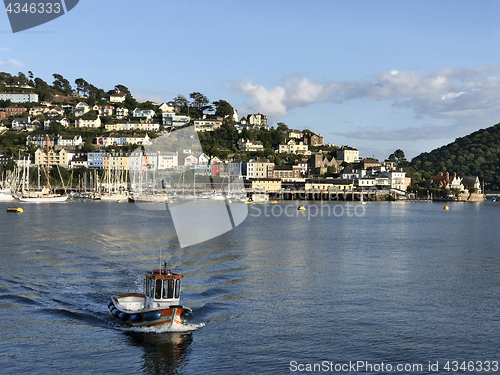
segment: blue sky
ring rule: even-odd
[[[492,1],[334,1],[252,0],[152,1],[80,0],[79,4],[66,15],[33,29],[12,34],[6,12],[0,12],[0,70],[15,74],[28,71],[52,84],[54,72],[60,74],[71,82],[80,77],[108,91],[118,84],[126,85],[139,100],[169,101],[179,94],[186,96],[195,91],[203,93],[212,101],[223,99],[229,101],[241,116],[254,112],[267,114],[272,125],[283,121],[291,128],[310,129],[323,135],[326,142],[338,145],[346,144],[359,148],[361,156],[383,159],[400,147],[409,158],[451,142],[456,138],[500,122],[500,27],[496,19],[500,11],[500,3]]]

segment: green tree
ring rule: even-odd
[[[215,115],[224,118],[229,117],[233,118],[232,117],[234,113],[234,109],[227,101],[223,100],[218,100],[220,101],[214,101],[213,104],[215,107]]]
[[[408,161],[407,161],[404,153],[401,149],[397,149],[394,153],[389,156],[388,160],[391,161],[396,162],[396,167],[401,168],[406,167],[409,165]]]
[[[70,95],[73,93],[72,90],[71,85],[68,80],[65,79],[62,75],[54,73],[53,76],[54,77],[54,81],[52,87],[57,90],[65,94],[66,95]]]

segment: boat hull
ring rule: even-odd
[[[167,307],[154,309],[142,308],[145,297],[143,294],[133,294],[118,295],[112,296],[111,300],[108,305],[111,315],[127,325],[133,327],[147,327],[163,325],[172,326],[180,326],[185,325],[192,316],[192,310],[187,307],[179,305],[171,305]],[[134,309],[124,308],[119,300],[126,298],[131,299],[135,299],[135,302],[129,303],[129,306],[134,306],[138,308]]]
[[[53,196],[25,197],[19,197],[20,202],[42,203],[64,202],[68,199],[68,198],[67,194],[64,196]]]

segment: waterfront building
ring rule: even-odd
[[[76,154],[69,162],[69,168],[72,169],[82,167],[87,167],[87,155],[86,153],[82,153],[80,154]]]
[[[337,191],[340,192],[351,191],[354,187],[354,180],[350,179],[339,179],[327,178],[325,179],[306,179],[305,182],[304,187],[306,191],[310,190],[327,191],[333,192]]]
[[[90,169],[103,169],[103,163],[104,153],[102,152],[88,152],[87,155],[87,167]]]
[[[278,178],[285,182],[291,182],[299,180],[301,177],[300,173],[301,169],[299,166],[293,165],[285,165],[283,166],[273,165],[267,168],[268,173],[267,176],[269,178]]]
[[[60,166],[68,168],[69,162],[74,155],[74,154],[63,149],[55,151],[56,150],[49,149],[48,154],[44,148],[39,148],[35,153],[35,165],[47,165],[47,157],[48,159],[48,164],[52,166]]]
[[[256,178],[251,180],[251,188],[256,190],[263,189],[267,191],[265,192],[277,192],[281,191],[282,187],[282,180],[279,178]]]
[[[190,155],[185,158],[184,159],[184,166],[190,166],[197,165],[198,163],[198,159],[197,157],[193,155]]]
[[[158,166],[158,170],[168,170],[177,168],[178,164],[178,152],[158,152],[158,160],[157,164]]]
[[[109,153],[103,153],[103,169],[124,170],[129,170],[129,159],[130,153],[114,152]]]
[[[247,179],[262,178],[267,178],[268,176],[268,168],[274,167],[274,163],[273,163],[266,159],[258,160],[251,159],[247,164],[247,173],[246,175]]]

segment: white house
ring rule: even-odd
[[[77,118],[75,122],[75,126],[78,128],[84,128],[82,127],[89,128],[99,128],[101,125],[101,121],[99,116],[82,116],[78,118]]]
[[[122,103],[124,102],[126,98],[126,94],[122,92],[116,92],[118,93],[111,94],[110,97],[110,102],[117,103]]]
[[[164,113],[173,113],[175,112],[175,108],[173,103],[172,102],[164,103],[166,102],[162,103],[161,103],[158,108]]]
[[[268,169],[273,168],[275,164],[266,159],[260,160],[255,160],[251,159],[247,164],[247,177],[248,179],[255,178],[267,178],[268,174]]]
[[[196,132],[197,131],[212,131],[222,126],[222,122],[221,120],[213,119],[201,119],[197,120],[194,120],[194,124]]]
[[[293,138],[288,141],[288,142],[280,144],[279,147],[279,153],[297,154],[301,154],[308,155],[311,153],[308,149],[308,145],[304,145],[302,141],[298,143]]]
[[[149,119],[153,118],[155,114],[154,110],[146,108],[135,108],[132,112],[132,116],[135,117],[145,117],[148,119]]]
[[[73,156],[71,160],[69,160],[69,168],[73,168],[86,167],[88,166],[87,159],[87,154],[85,153],[81,153],[83,154],[77,154]]]
[[[189,116],[179,115],[177,115],[173,112],[165,112],[163,113],[162,114],[162,124],[166,127],[177,127],[185,125],[191,120]]]
[[[83,116],[84,114],[90,111],[90,107],[87,103],[83,102],[79,102],[79,103],[71,107],[70,108],[70,113],[77,117]]]
[[[115,116],[118,118],[123,118],[128,116],[129,115],[129,111],[126,107],[122,106],[120,106],[115,109]]]
[[[48,120],[44,121],[44,130],[49,130],[51,122],[52,123],[59,123],[66,128],[70,126],[70,122],[66,118],[62,117],[53,117]]]
[[[207,157],[205,153],[203,153],[199,156],[198,160],[198,164],[201,165],[207,165],[208,163],[209,158]],[[221,163],[222,162],[218,157],[214,156],[211,160],[211,164],[217,163]]]
[[[239,139],[237,143],[239,151],[253,152],[264,151],[264,147],[261,141],[251,141],[247,139],[245,140],[243,139]]]
[[[173,169],[177,168],[178,164],[178,152],[158,152],[158,170],[164,170]]]
[[[111,116],[115,113],[114,112],[115,107],[110,105],[104,105],[98,106],[100,105],[95,105],[93,108],[93,110],[97,112],[99,116]]]
[[[342,145],[342,147],[338,150],[337,151],[337,159],[347,163],[353,163],[358,161],[359,159],[359,152],[356,148]]]
[[[388,171],[382,172],[382,175],[386,176],[389,178],[390,182],[390,186],[392,189],[396,189],[404,191],[407,189],[405,176],[406,172],[404,172],[401,170],[390,170],[392,171]]]
[[[57,141],[56,141],[58,146],[78,146],[83,144],[84,143],[81,136],[79,135],[60,135],[57,137]]]
[[[47,115],[49,117],[57,117],[62,116],[64,115],[64,111],[62,108],[58,107],[53,107],[48,110]]]

